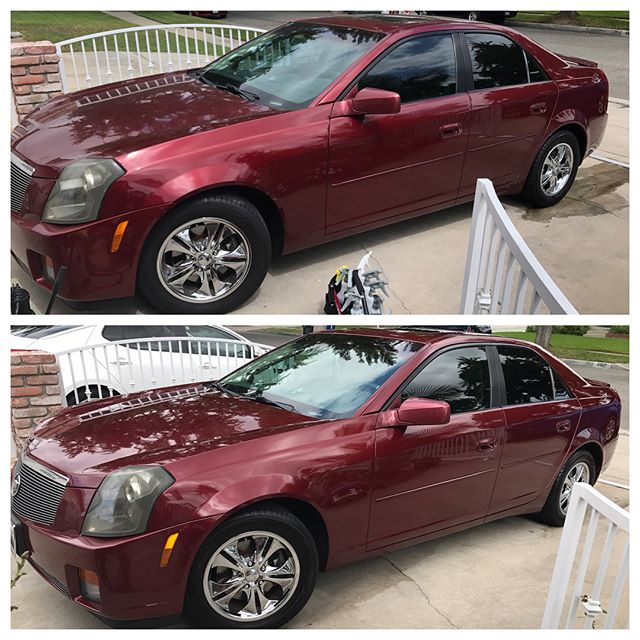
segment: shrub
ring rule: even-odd
[[[615,325],[617,326],[612,326],[608,329],[610,334],[621,335],[629,335],[629,326],[627,325]]]
[[[585,335],[590,328],[590,326],[586,325],[564,325],[560,326],[553,326],[553,333],[560,334],[572,335],[581,336]]]

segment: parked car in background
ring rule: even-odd
[[[516,11],[483,11],[471,10],[469,11],[429,11],[419,12],[429,15],[454,17],[455,18],[462,18],[471,21],[482,21],[501,25],[505,22],[507,18],[514,18],[518,12]]]
[[[607,120],[608,80],[596,63],[551,53],[521,33],[503,27],[424,16],[334,15],[285,24],[230,52],[201,69],[129,80],[58,97],[38,107],[12,131],[12,254],[36,282],[50,290],[64,265],[67,269],[58,294],[68,300],[98,300],[142,293],[153,306],[170,313],[227,313],[245,301],[261,286],[274,252],[286,253],[472,200],[478,178],[490,178],[498,194],[519,194],[535,207],[554,205],[568,193],[581,162],[601,143]]]
[[[487,335],[356,329],[307,335],[271,351],[218,381],[152,391],[65,409],[38,425],[13,473],[12,525],[15,553],[30,552],[28,560],[40,575],[78,604],[109,620],[146,619],[187,613],[203,626],[242,628],[280,627],[297,614],[311,596],[318,572],[511,515],[534,514],[554,527],[563,525],[574,482],[594,483],[613,457],[620,424],[621,399],[611,385],[583,378],[536,344]]]
[[[37,349],[56,354],[60,366],[64,395],[68,406],[100,398],[174,384],[217,379],[270,350],[270,346],[253,343],[242,336],[224,327],[210,325],[178,326],[135,325],[131,326],[94,325],[83,326],[59,325],[13,327],[10,343],[11,349]]]
[[[176,11],[176,13],[182,14],[186,14],[194,16],[199,17],[214,19],[223,19],[227,17],[229,11],[217,11]]]

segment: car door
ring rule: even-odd
[[[457,196],[469,126],[470,100],[459,81],[459,57],[457,39],[452,33],[438,33],[409,38],[392,47],[373,63],[358,80],[348,95],[352,98],[357,90],[367,87],[389,90],[401,94],[401,111],[394,114],[332,117],[330,121],[329,142],[329,173],[326,223],[329,234],[454,200]]]
[[[503,382],[506,434],[494,493],[489,512],[494,513],[525,504],[536,499],[555,477],[571,443],[578,427],[581,415],[581,404],[572,395],[556,372],[540,355],[530,348],[509,345],[497,346]]]
[[[496,366],[485,347],[480,345],[450,348],[431,357],[423,367],[406,382],[394,399],[392,406],[397,406],[408,397],[419,397],[447,401],[452,409],[449,424],[438,426],[419,425],[384,427],[376,429],[375,474],[370,517],[368,549],[374,549],[460,524],[483,519],[487,512],[494,486],[504,431],[504,417],[491,371]]]
[[[473,31],[464,34],[464,52],[468,66],[467,80],[471,105],[471,115],[468,145],[460,192],[462,199],[474,194],[477,178],[489,178],[497,189],[525,178],[535,154],[542,143],[557,102],[558,88],[534,57],[514,41],[503,34]]]

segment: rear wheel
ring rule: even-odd
[[[578,451],[567,461],[560,471],[555,481],[545,504],[539,515],[540,521],[553,526],[563,526],[566,518],[572,489],[575,482],[585,482],[591,485],[595,484],[597,477],[596,465],[593,456],[587,451]]]
[[[232,518],[212,534],[199,551],[190,573],[184,611],[204,627],[249,628],[277,628],[289,621],[304,607],[314,589],[319,565],[316,545],[309,531],[301,521],[288,511],[277,507],[262,506],[248,511]]]
[[[539,151],[533,163],[521,194],[522,198],[534,206],[542,208],[554,205],[563,199],[573,185],[580,161],[580,147],[576,136],[567,130],[554,133],[543,145]]]

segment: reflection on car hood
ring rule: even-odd
[[[72,160],[84,157],[115,157],[170,140],[278,113],[269,107],[208,85],[184,72],[177,72],[144,78],[130,80],[64,95],[51,100],[36,110],[14,129],[12,146],[17,153],[36,165],[62,167]]]
[[[308,417],[272,406],[225,394],[205,385],[182,385],[169,388],[91,402],[66,409],[41,424],[36,430],[29,447],[29,455],[70,477],[75,486],[97,486],[104,474],[120,467],[135,464],[162,464],[215,449],[239,443],[312,422]]]

